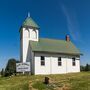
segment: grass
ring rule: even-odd
[[[79,73],[68,74],[56,75],[41,75],[43,76],[38,75],[34,76],[35,75],[29,76],[31,75],[21,76],[15,76],[8,78],[10,77],[5,77],[1,78],[0,76],[0,90],[29,90],[29,84],[31,80],[32,87],[37,89],[40,90],[57,90],[61,88],[66,88],[66,90],[67,90],[67,88],[70,90],[90,90],[90,72],[81,72]],[[42,82],[44,82],[44,77],[46,76],[50,78],[50,84],[48,85],[46,85]]]

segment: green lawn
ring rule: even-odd
[[[33,76],[35,75],[29,76],[31,75],[21,76],[14,76],[10,78],[9,77],[5,77],[1,78],[0,76],[0,90],[29,90],[29,83],[31,80],[32,86],[32,87],[37,89],[38,90],[60,90],[60,88],[66,88],[66,90],[68,89],[71,90],[90,90],[90,72],[82,72],[80,73],[67,74],[57,75],[46,75],[40,76],[41,75]],[[43,83],[44,79],[45,76],[48,76],[50,79],[50,84],[48,85],[46,85]]]

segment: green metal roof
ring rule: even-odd
[[[38,42],[32,41],[30,41],[30,46],[31,44],[32,51],[46,52],[60,53],[65,54],[75,54],[80,55],[80,52],[71,41],[59,40],[50,39],[40,38]]]
[[[22,26],[29,26],[39,28],[39,27],[36,23],[31,17],[27,17]]]

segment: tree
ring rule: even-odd
[[[5,76],[9,76],[15,73],[16,73],[16,59],[12,59],[14,58],[10,59],[9,58],[7,65],[5,69]]]
[[[86,64],[85,69],[85,71],[89,71],[90,70],[89,66],[90,66],[89,64]]]
[[[85,71],[85,66],[81,65],[80,67],[80,71]]]
[[[1,72],[1,76],[4,76],[4,69],[2,68]]]

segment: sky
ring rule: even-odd
[[[73,43],[80,49],[81,53],[83,53],[83,56],[81,56],[81,64],[84,65],[87,63],[90,63],[90,24],[90,0],[0,0],[0,43],[0,70],[5,67],[8,60],[8,59],[13,58],[20,60],[20,35],[19,31],[20,27],[24,21],[27,16],[28,12],[30,12],[30,15],[36,22],[40,27],[39,34],[40,32],[40,37],[47,38],[61,39],[65,39],[65,35],[68,34],[70,35],[70,38]]]

